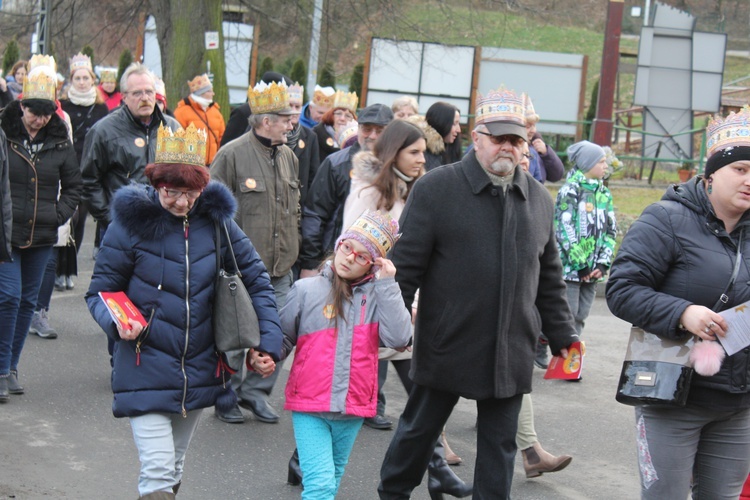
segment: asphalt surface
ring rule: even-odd
[[[0,406],[0,498],[24,499],[125,499],[137,497],[138,458],[127,419],[115,419],[111,412],[110,371],[105,337],[88,313],[83,297],[93,269],[92,250],[93,227],[89,221],[86,240],[79,254],[79,273],[74,290],[54,293],[49,318],[60,335],[55,341],[29,336],[18,371],[27,392]],[[566,470],[526,480],[519,452],[517,457],[512,496],[516,499],[635,499],[639,494],[632,408],[618,404],[613,398],[628,336],[628,326],[611,315],[600,293],[583,334],[587,349],[581,383],[543,380],[543,371],[535,369],[533,398],[537,433],[544,448],[554,454],[568,453],[575,458]],[[270,401],[281,414],[280,424],[259,423],[245,410],[245,424],[225,424],[216,419],[211,408],[205,409],[188,453],[180,499],[224,499],[281,500],[299,498],[301,489],[286,484],[286,464],[295,445],[290,414],[281,410],[289,362]],[[363,428],[357,440],[337,498],[344,499],[375,499],[380,465],[393,432]],[[461,477],[470,481],[474,472],[476,411],[474,401],[460,400],[447,424],[449,442],[465,463],[452,469]],[[386,386],[388,417],[396,421],[406,402],[406,395],[392,368]],[[413,493],[415,499],[429,499],[425,480]]]

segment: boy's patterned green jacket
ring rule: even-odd
[[[570,173],[567,181],[558,192],[555,208],[555,232],[563,268],[563,278],[568,281],[579,281],[598,268],[605,276],[612,263],[614,256],[616,225],[612,196],[608,188],[598,179],[588,179],[580,170],[576,169]]]

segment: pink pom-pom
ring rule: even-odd
[[[718,342],[714,341],[699,341],[691,348],[690,359],[696,372],[701,375],[706,376],[712,376],[719,372],[723,360],[725,356],[724,350]]]

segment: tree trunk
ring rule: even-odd
[[[187,82],[197,75],[207,72],[207,61],[211,61],[210,68],[213,75],[214,100],[220,107],[226,121],[229,114],[229,102],[224,55],[224,45],[222,29],[222,0],[149,0],[156,22],[156,28],[161,51],[162,73],[167,93],[167,98],[174,109],[179,99],[190,94]],[[206,50],[204,33],[208,31],[219,32],[219,49]]]

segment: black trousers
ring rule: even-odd
[[[385,415],[386,403],[386,397],[383,388],[387,378],[388,366],[389,360],[382,360],[378,362],[378,383],[377,406],[377,414],[382,416]],[[410,392],[412,383],[409,374],[411,359],[405,359],[403,360],[394,360],[390,361],[396,370],[399,377],[406,390],[407,394]]]
[[[410,498],[413,489],[421,483],[437,440],[458,399],[458,395],[426,387],[415,383],[381,467],[381,480],[378,489],[380,499],[398,500]],[[516,451],[515,437],[522,398],[520,394],[509,398],[477,400],[477,453],[474,480],[473,499],[509,499],[510,495]]]

